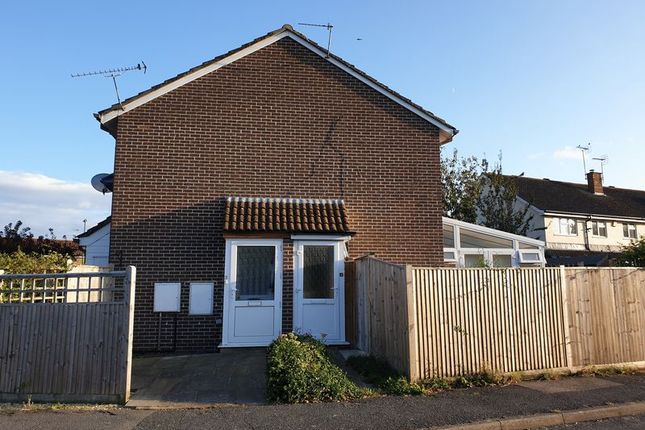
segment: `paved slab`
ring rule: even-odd
[[[136,408],[189,408],[236,404],[263,404],[266,400],[266,349],[262,348],[223,350],[219,353],[175,356],[146,356],[135,358],[133,368],[132,397],[126,406]]]

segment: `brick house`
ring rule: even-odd
[[[287,25],[192,69],[94,115],[115,139],[114,175],[108,179],[113,192],[110,241],[110,262],[119,268],[129,265],[138,267],[134,341],[136,351],[167,350],[206,351],[221,347],[266,345],[280,333],[297,330],[323,337],[328,343],[344,344],[343,259],[373,253],[389,261],[434,266],[443,264],[440,171],[440,145],[450,141],[458,130],[319,46]]]

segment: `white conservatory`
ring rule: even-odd
[[[446,266],[463,267],[543,267],[545,263],[544,250],[545,243],[538,240],[493,229],[449,218],[443,216],[443,233],[444,261]]]

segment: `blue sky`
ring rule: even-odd
[[[326,30],[296,26],[298,22],[334,23],[332,51],[461,129],[459,135],[446,149],[457,148],[461,154],[494,157],[501,149],[506,173],[583,182],[582,162],[574,146],[592,142],[592,156],[609,155],[610,163],[604,168],[608,185],[645,189],[645,154],[645,1],[450,1],[200,2],[12,2],[4,5],[0,18],[0,50],[3,60],[0,69],[0,146],[4,153],[0,160],[0,225],[19,217],[40,233],[51,225],[61,235],[79,233],[84,217],[90,226],[109,213],[109,196],[94,194],[87,184],[95,173],[112,171],[114,140],[100,129],[91,114],[115,102],[111,80],[101,77],[71,79],[69,73],[147,62],[148,74],[130,73],[119,79],[120,92],[124,98],[289,22],[320,44],[326,43]]]

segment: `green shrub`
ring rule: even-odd
[[[6,274],[35,273],[57,273],[66,272],[70,267],[71,263],[68,256],[55,252],[51,252],[44,254],[26,253],[20,250],[12,253],[0,253],[0,270],[4,270]]]
[[[267,387],[269,400],[273,402],[288,403],[302,403],[318,401],[331,401],[352,399],[362,397],[363,391],[353,383],[341,369],[335,365],[328,354],[324,344],[310,336],[304,336],[291,333],[279,337],[269,346],[267,362]]]
[[[367,382],[376,386],[379,390],[385,394],[396,395],[416,395],[423,394],[424,391],[421,385],[408,382],[406,378],[397,373],[386,361],[372,356],[353,356],[348,359],[348,364],[356,370]]]

